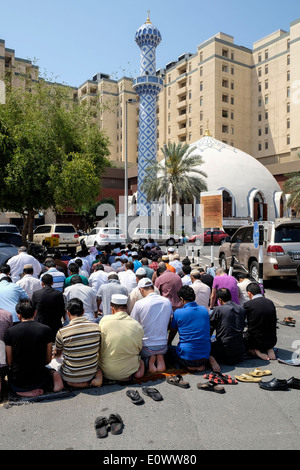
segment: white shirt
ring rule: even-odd
[[[172,303],[168,299],[153,292],[149,294],[141,300],[137,300],[131,313],[131,317],[139,322],[144,329],[143,346],[151,347],[152,346],[162,346],[167,344],[168,330],[169,321],[173,313]]]
[[[42,285],[40,280],[29,274],[25,274],[20,280],[15,283],[24,289],[24,291],[25,291],[31,300],[32,296],[32,295],[34,291],[42,289]]]
[[[137,287],[137,282],[135,274],[132,270],[128,269],[129,270],[119,272],[118,274],[119,280],[122,286],[126,287],[129,295],[135,287]]]
[[[67,287],[64,292],[64,300],[67,305],[68,301],[74,298],[78,298],[82,300],[84,309],[84,317],[91,321],[95,322],[95,313],[98,309],[96,295],[92,288],[81,283],[77,283],[77,284]]]
[[[16,282],[20,280],[20,274],[22,274],[24,265],[29,264],[33,266],[34,273],[33,276],[37,279],[42,269],[42,267],[38,260],[26,252],[21,252],[17,255],[12,257],[7,263],[10,267],[11,273],[11,277],[12,281],[16,283]]]
[[[108,283],[107,277],[108,279],[108,273],[105,272],[101,270],[99,270],[92,273],[89,278],[89,285],[93,290],[96,294],[97,293],[101,285],[104,284]]]
[[[208,310],[210,297],[211,295],[211,291],[210,287],[205,284],[201,281],[197,279],[194,282],[191,286],[193,289],[196,295],[196,299],[195,300],[198,305],[203,306]]]
[[[137,301],[143,299],[143,297],[138,287],[137,287],[133,289],[128,298],[127,307],[127,312],[129,315],[132,311],[134,306]],[[154,286],[154,292],[159,295],[160,295],[160,292],[156,286]]]

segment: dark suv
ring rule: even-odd
[[[297,277],[297,268],[299,274],[300,258],[300,219],[278,219],[274,222],[259,222],[259,225],[263,226],[264,233],[263,252],[263,272],[265,280],[277,277]],[[254,247],[253,236],[253,224],[241,228],[227,241],[219,248],[219,263],[223,268],[228,269],[231,264],[232,257],[234,257],[234,268],[242,269],[248,271],[253,278],[258,280],[259,268],[259,249]]]

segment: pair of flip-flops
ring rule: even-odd
[[[163,399],[162,395],[160,393],[156,388],[148,387],[142,387],[142,390],[143,394],[151,398],[155,401],[162,401]],[[144,403],[144,399],[142,398],[137,390],[127,390],[126,395],[131,399],[132,403],[139,405]]]
[[[122,433],[124,425],[123,421],[120,415],[118,414],[110,414],[108,418],[104,416],[97,417],[94,423],[94,427],[96,431],[97,438],[104,438],[108,436],[108,431],[110,430],[112,435],[117,435]]]
[[[290,317],[287,317],[282,320],[284,321],[278,321],[279,324],[285,326],[295,327],[296,321],[294,318]]]
[[[246,373],[244,373],[239,376],[235,376],[236,379],[241,382],[253,383],[257,383],[261,382],[261,377],[272,375],[272,372],[268,370],[262,370],[258,368],[257,367],[254,371]]]
[[[206,380],[207,378],[209,382],[218,385],[225,385],[223,384],[231,385],[235,385],[238,383],[237,380],[236,380],[229,375],[225,375],[220,372],[213,372],[209,374],[205,374],[204,377]]]
[[[204,383],[199,383],[197,384],[197,388],[201,390],[214,392],[216,393],[223,394],[226,392],[224,388],[224,387],[215,383],[208,381],[210,382]]]

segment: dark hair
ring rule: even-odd
[[[79,266],[75,263],[71,263],[68,268],[71,273],[78,274],[79,272]]]
[[[21,299],[17,304],[15,308],[18,315],[19,315],[24,319],[30,319],[34,317],[35,308],[34,307],[30,299]]]
[[[25,268],[24,266],[23,271],[23,273],[26,274],[33,274],[34,270],[33,271],[33,267],[29,267]]]
[[[46,267],[51,268],[56,266],[56,265],[53,259],[49,259],[47,260],[46,260],[44,264],[45,264]]]
[[[195,293],[192,287],[186,285],[181,287],[177,294],[179,298],[183,298],[186,301],[191,302],[195,301],[196,297]]]
[[[251,282],[247,287],[247,292],[249,292],[254,295],[260,294],[262,293],[259,284],[255,282]]]
[[[41,280],[44,284],[49,286],[50,284],[50,287],[53,283],[53,276],[50,274],[44,274],[41,279]]]
[[[231,294],[230,290],[226,288],[222,288],[217,290],[217,299],[223,300],[225,303],[231,300],[232,297]]]
[[[191,270],[191,266],[189,265],[183,265],[182,268],[183,273],[186,274],[190,274],[192,269]]]
[[[72,298],[67,304],[66,309],[72,316],[76,316],[78,317],[82,316],[84,312],[83,303],[81,299],[77,298]]]
[[[71,281],[70,281],[72,285],[79,283],[83,283],[83,282],[82,278],[78,275],[74,274],[76,275],[72,276]]]
[[[79,258],[75,260],[75,264],[76,264],[80,267],[82,267],[83,263],[81,258],[80,260]]]
[[[182,261],[182,265],[191,265],[191,262],[189,258],[184,258]]]
[[[10,266],[7,264],[3,264],[5,265],[2,265],[0,269],[0,273],[9,274],[10,272]]]
[[[125,264],[127,271],[128,269],[133,271],[134,269],[134,263],[130,261],[126,263],[126,266]]]
[[[13,282],[11,278],[8,276],[4,276],[6,277],[2,277],[0,280],[1,281]]]
[[[95,268],[95,271],[99,271],[100,270],[104,271],[104,266],[101,264],[97,264]]]
[[[236,276],[237,280],[244,279],[250,279],[250,275],[247,273],[236,273],[238,274]]]

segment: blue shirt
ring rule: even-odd
[[[52,275],[53,279],[53,285],[52,287],[56,290],[63,292],[64,288],[65,280],[65,276],[63,272],[59,271],[55,268],[54,267],[47,270],[40,278],[41,282],[42,281],[42,277],[46,274],[48,274]]]
[[[18,285],[4,280],[0,282],[0,307],[5,310],[11,313],[13,317],[13,322],[19,322],[19,319],[17,315],[15,307],[20,300],[24,298],[29,298],[26,292]]]
[[[210,328],[210,323],[208,310],[204,307],[199,305],[195,302],[189,302],[181,308],[176,309],[174,312],[171,324],[171,328],[178,330],[179,340],[176,350],[177,355],[183,359],[190,361],[209,358],[211,349]]]

